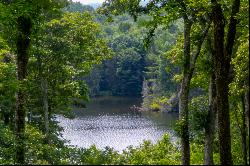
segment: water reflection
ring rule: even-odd
[[[113,97],[101,97],[92,100],[88,105],[87,103],[87,108],[77,109],[73,110],[77,117],[74,119],[69,119],[62,117],[58,117],[61,126],[64,127],[63,137],[66,139],[71,141],[70,144],[75,145],[86,148],[94,144],[99,148],[103,148],[107,146],[113,147],[116,150],[121,151],[130,145],[137,146],[145,140],[150,140],[155,143],[166,132],[171,132],[171,127],[177,119],[177,114],[168,114],[154,113],[144,112],[140,114],[136,114],[128,110],[128,108],[133,105],[140,105],[141,100],[137,98]]]

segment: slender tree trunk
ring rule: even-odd
[[[242,145],[242,149],[243,161],[244,165],[247,165],[247,145],[246,141],[247,133],[246,116],[245,101],[244,96],[242,96],[242,123],[241,127],[242,125],[241,137]]]
[[[217,98],[216,96],[217,103],[218,119],[219,139],[220,145],[219,143],[220,155],[220,161],[222,165],[231,165],[233,164],[232,160],[231,147],[230,124],[229,108],[228,97],[229,73],[231,57],[233,47],[235,38],[237,21],[235,17],[239,10],[240,0],[233,0],[232,10],[226,42],[225,48],[224,45],[224,35],[225,21],[222,10],[221,5],[215,0],[211,0],[212,4],[212,12],[214,27],[214,60],[215,60],[214,64],[216,76],[216,90]]]
[[[28,52],[28,51],[30,44],[31,29],[32,27],[31,19],[30,17],[20,16],[17,21],[18,25],[18,34],[16,46],[17,46],[17,77],[20,84],[17,94],[16,103],[15,122],[16,132],[15,130],[16,138],[16,156],[15,154],[17,164],[24,164],[25,160],[25,142],[24,138],[25,126],[25,102],[26,98],[24,89],[23,87],[24,83],[27,73],[27,65],[29,57]]]
[[[212,165],[214,164],[213,159],[213,148],[214,134],[215,128],[216,112],[216,99],[215,101],[216,95],[216,91],[215,76],[213,72],[210,77],[209,92],[209,109],[206,126],[205,127],[205,141],[204,160],[204,165]]]
[[[218,118],[219,139],[220,159],[222,165],[232,165],[231,146],[230,125],[229,109],[228,96],[228,82],[229,64],[227,59],[224,54],[224,22],[222,14],[222,11],[220,7],[217,7],[214,12],[215,17],[214,26],[215,33],[214,34],[215,59],[216,81],[217,104]]]
[[[205,29],[202,34],[202,36],[199,40],[196,50],[192,56],[191,58],[191,54],[190,48],[191,42],[190,38],[191,28],[193,23],[186,17],[184,17],[184,64],[183,77],[179,94],[179,118],[182,122],[181,135],[181,139],[182,159],[182,164],[185,165],[190,165],[190,155],[189,134],[189,125],[188,118],[189,114],[188,107],[188,101],[190,86],[190,84],[195,67],[196,61],[200,53],[201,48],[204,41],[207,35],[208,31],[210,27],[210,23],[208,23],[206,28]]]
[[[191,78],[190,77],[190,35],[192,24],[188,20],[184,19],[184,60],[185,58],[183,76],[184,76],[181,84],[181,88],[179,94],[179,118],[182,122],[181,135],[181,144],[182,160],[182,164],[185,165],[190,165],[190,149],[189,138],[188,109],[188,101],[190,82]]]
[[[182,122],[181,135],[181,142],[182,160],[182,164],[185,165],[190,165],[190,151],[189,136],[189,132],[188,111],[188,99],[189,93],[190,79],[187,77],[189,76],[184,76],[181,86],[181,89],[179,95],[179,118]]]

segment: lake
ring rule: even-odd
[[[129,110],[129,107],[134,106],[132,105],[140,106],[141,99],[137,98],[125,97],[112,97],[108,96],[106,97],[102,97],[94,98],[88,103],[86,108],[75,108],[74,111],[76,118],[72,119],[68,119],[61,116],[58,117],[59,124],[64,128],[63,134],[63,138],[64,138],[70,141],[69,145],[75,145],[79,147],[87,148],[94,144],[101,149],[105,148],[106,146],[113,147],[115,150],[120,151],[131,145],[136,146],[140,145],[144,140],[151,140],[154,144],[161,138],[164,133],[169,133],[171,136],[171,140],[174,141],[173,131],[172,128],[178,117],[176,113],[143,112],[136,113]]]

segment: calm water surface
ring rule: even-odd
[[[100,97],[92,99],[87,105],[87,108],[78,108],[74,110],[76,117],[75,119],[69,119],[62,117],[58,117],[59,124],[64,128],[63,137],[70,141],[69,145],[75,145],[79,147],[87,148],[93,144],[102,149],[107,146],[112,147],[116,150],[121,151],[130,145],[137,146],[143,142],[143,140],[150,140],[154,143],[161,138],[163,134],[167,132],[172,136],[172,140],[174,139],[171,128],[175,122],[178,117],[178,114],[164,113],[152,113],[148,112],[134,113],[129,111],[129,107],[135,105],[140,106],[141,100],[137,98],[121,97]]]

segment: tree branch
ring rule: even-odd
[[[233,46],[235,41],[236,31],[236,26],[238,22],[236,18],[235,18],[238,12],[239,12],[240,4],[240,0],[234,0],[232,7],[232,10],[229,24],[227,36],[225,47],[225,57],[227,57],[227,60],[229,64],[230,62]]]
[[[194,74],[193,73],[197,59],[200,53],[201,48],[204,41],[208,33],[211,23],[211,21],[209,22],[208,23],[205,29],[202,34],[202,36],[199,41],[197,47],[196,51],[195,52],[192,56],[192,59],[190,67],[190,74]]]

